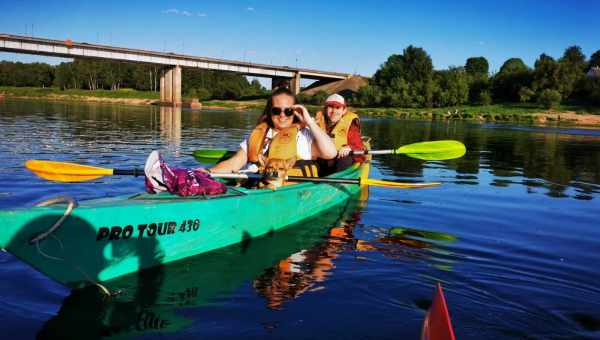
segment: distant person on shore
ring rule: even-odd
[[[321,159],[319,163],[322,176],[337,172],[347,168],[356,162],[362,162],[365,160],[364,156],[351,155],[352,151],[359,151],[365,149],[361,134],[359,117],[355,113],[348,111],[345,99],[340,94],[332,94],[326,99],[324,108],[316,114],[316,120],[318,125],[333,139],[337,153],[336,158],[332,160]]]

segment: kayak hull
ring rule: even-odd
[[[235,244],[251,242],[253,238],[277,231],[316,215],[357,195],[362,190],[358,184],[323,184],[303,183],[283,187],[276,190],[267,189],[253,190],[230,188],[226,194],[214,196],[187,198],[165,194],[154,195],[142,194],[126,197],[118,197],[80,202],[55,230],[44,237],[40,236],[58,221],[66,210],[66,204],[0,211],[0,219],[3,223],[0,233],[0,246],[54,280],[69,287],[79,287],[98,282],[103,282],[147,268],[178,260]],[[368,173],[369,163],[363,163],[331,176],[339,178],[357,178]],[[31,241],[37,237],[41,239],[36,242]]]

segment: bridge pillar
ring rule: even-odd
[[[182,80],[182,71],[181,66],[177,65],[172,70],[173,75],[172,86],[172,101],[174,106],[181,106],[182,102],[181,90]]]
[[[300,91],[300,74],[298,73],[296,73],[292,79],[290,81],[290,89],[296,96]]]
[[[177,66],[163,70],[161,74],[160,87],[160,99],[161,105],[174,106],[181,106],[182,101],[181,92],[181,78],[182,76],[181,67],[177,65]]]
[[[160,79],[160,102],[161,104],[167,102],[166,92],[166,83],[165,70],[163,69],[161,70]]]

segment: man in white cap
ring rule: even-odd
[[[321,162],[321,175],[325,175],[323,169],[327,169],[326,173],[330,173],[340,171],[350,166],[355,162],[360,162],[364,161],[364,156],[350,156],[352,151],[364,150],[364,145],[361,138],[359,117],[355,113],[348,111],[344,97],[336,93],[331,95],[326,99],[324,109],[316,114],[316,122],[333,139],[338,153],[336,159],[332,161]]]

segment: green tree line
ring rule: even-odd
[[[25,63],[4,61],[0,62],[0,86],[33,87],[56,87],[61,89],[114,90],[129,88],[145,91],[160,91],[160,79],[161,67],[156,65],[133,64],[118,62],[83,59],[76,59],[71,62],[64,62],[58,65],[51,65],[44,63]],[[237,99],[266,96],[268,92],[256,79],[249,83],[247,78],[239,74],[219,71],[183,68],[182,73],[182,93],[188,97],[196,97],[201,100],[216,99]]]
[[[552,107],[564,102],[575,102],[596,105],[600,104],[600,76],[589,76],[590,69],[600,67],[600,49],[587,59],[578,46],[569,46],[558,60],[542,53],[536,61],[533,69],[529,67],[519,58],[510,58],[505,62],[497,73],[490,75],[488,61],[483,57],[472,57],[467,59],[464,66],[449,68],[445,70],[434,70],[431,57],[422,48],[409,46],[400,54],[391,55],[375,73],[368,85],[361,88],[352,100],[354,105],[376,107],[402,107],[406,108],[445,107],[464,104],[481,105],[516,102],[527,103],[532,102],[547,107]]]

